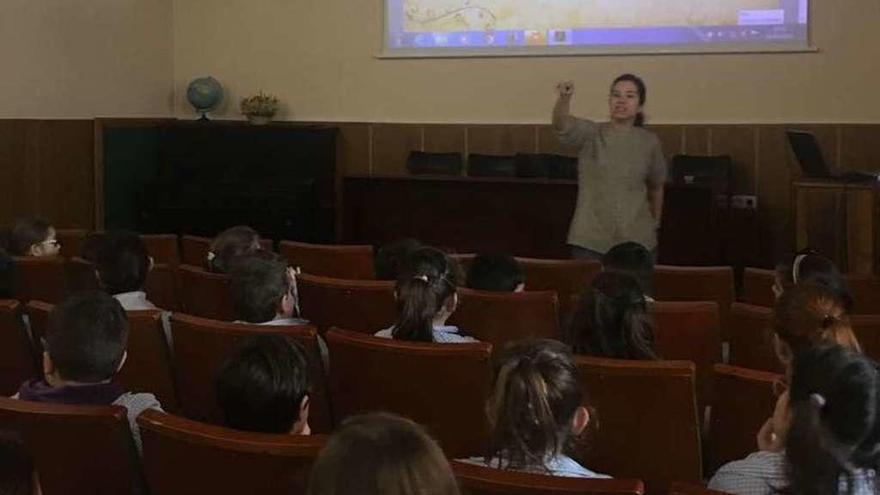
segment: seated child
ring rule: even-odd
[[[453,313],[457,305],[456,285],[457,281],[453,264],[443,252],[431,247],[424,247],[415,251],[410,257],[410,269],[397,280],[395,292],[396,299],[397,321],[392,327],[377,332],[375,336],[418,342],[459,343],[477,341],[471,337],[462,334],[457,327],[446,325],[446,321]]]
[[[613,247],[603,255],[601,262],[605,271],[617,271],[626,273],[634,277],[638,282],[648,302],[653,302],[653,297],[654,256],[647,248],[635,242],[624,242]]]
[[[764,495],[783,493],[814,495],[840,494],[865,495],[877,493],[876,473],[880,465],[878,458],[878,444],[880,437],[880,381],[876,364],[868,358],[840,346],[818,346],[795,354],[789,390],[779,396],[774,412],[757,434],[758,451],[745,458],[722,466],[710,481],[709,488],[735,494]]]
[[[486,410],[490,427],[489,442],[486,456],[470,458],[466,462],[504,469],[567,477],[604,478],[608,476],[592,472],[566,455],[571,440],[581,434],[589,423],[590,415],[583,403],[583,387],[578,369],[567,346],[558,341],[546,339],[531,339],[512,342],[493,355],[491,364],[492,376],[491,394],[486,403]]]
[[[644,294],[637,280],[624,272],[601,272],[594,280],[582,297],[565,331],[565,340],[576,354],[619,359],[650,360],[658,358],[655,352],[653,330],[648,312]]]
[[[306,325],[307,321],[296,317],[298,304],[295,289],[295,279],[294,272],[280,256],[272,252],[260,251],[250,255],[242,256],[234,262],[230,272],[232,296],[235,312],[239,321],[263,325]]]
[[[228,273],[234,260],[240,256],[253,253],[261,250],[260,237],[255,230],[247,226],[235,226],[225,230],[214,238],[207,256],[206,267],[208,271],[216,273]]]
[[[480,254],[474,258],[468,271],[466,286],[471,289],[500,292],[522,292],[525,286],[523,273],[517,260],[511,256],[498,254]]]
[[[147,299],[145,288],[147,277],[154,264],[152,258],[148,255],[145,244],[137,234],[127,231],[109,231],[102,236],[96,250],[95,259],[96,274],[101,288],[118,300],[125,311],[157,309],[155,305]]]
[[[374,256],[374,269],[376,280],[396,280],[403,272],[407,271],[408,259],[413,252],[422,247],[422,244],[417,240],[409,238],[405,238],[382,246],[377,249]]]
[[[30,217],[23,217],[17,219],[9,229],[6,240],[9,254],[16,256],[25,256],[38,257],[59,255],[61,247],[60,243],[56,240],[56,233],[54,227],[48,222],[42,219]]]
[[[45,338],[45,348],[42,365],[45,378],[25,382],[14,397],[23,400],[52,403],[87,405],[117,405],[126,407],[131,428],[136,444],[141,446],[136,419],[146,409],[162,409],[154,394],[127,392],[113,379],[126,360],[129,327],[125,312],[119,302],[104,292],[90,291],[70,296],[52,310]]]
[[[387,413],[374,413],[348,418],[330,437],[313,466],[308,485],[307,495],[458,495],[459,491],[455,477],[441,449],[422,427],[407,419]]]
[[[773,287],[774,295],[778,298],[787,290],[799,284],[806,284],[820,286],[833,293],[844,304],[844,308],[848,313],[853,307],[853,297],[844,277],[833,261],[810,250],[805,250],[795,255],[790,262],[781,263],[776,266],[775,281]]]
[[[217,375],[215,384],[218,403],[222,411],[226,426],[240,430],[269,433],[311,434],[308,422],[309,406],[309,386],[308,363],[303,353],[297,345],[278,335],[256,335],[244,341],[223,362]]]

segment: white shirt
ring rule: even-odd
[[[590,478],[600,478],[607,479],[612,477],[607,475],[594,472],[580,465],[579,463],[567,456],[561,454],[549,459],[544,466],[538,466],[521,469],[517,469],[517,471],[563,477]],[[487,463],[484,457],[473,457],[460,460],[465,463],[487,466],[499,469],[506,469],[506,467],[502,467],[500,459],[492,459],[492,462]]]
[[[468,343],[479,342],[478,340],[471,337],[460,334],[458,328],[454,326],[444,325],[433,325],[433,341],[436,343]],[[375,333],[374,336],[385,338],[393,338],[393,332],[396,326],[391,326],[391,327],[381,330]]]
[[[120,302],[124,310],[129,311],[149,310],[158,309],[153,303],[148,300],[145,291],[134,291],[132,292],[120,293],[112,296]]]

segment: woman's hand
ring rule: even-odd
[[[560,99],[570,99],[574,92],[574,85],[573,81],[562,81],[556,84],[556,91]]]

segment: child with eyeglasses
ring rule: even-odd
[[[20,217],[9,228],[6,235],[6,248],[12,256],[32,257],[55,256],[60,255],[61,245],[56,238],[56,232],[53,226],[46,220],[33,217]]]

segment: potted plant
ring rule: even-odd
[[[279,102],[278,98],[272,95],[266,94],[261,91],[256,94],[243,98],[240,103],[240,110],[248,119],[252,124],[267,124],[274,116],[278,110]]]

